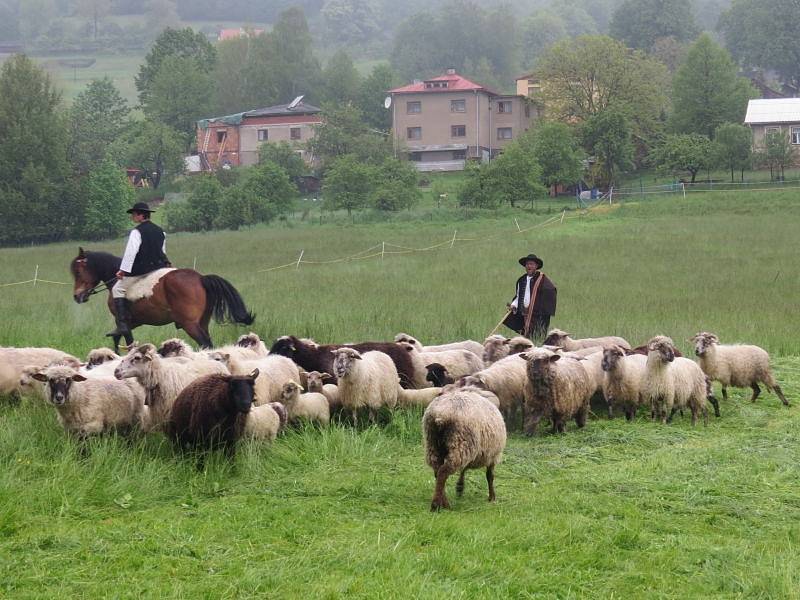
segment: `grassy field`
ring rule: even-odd
[[[176,597],[601,597],[800,598],[800,503],[797,492],[799,408],[785,408],[767,393],[754,405],[739,391],[722,405],[722,418],[692,429],[686,417],[665,428],[649,422],[593,419],[584,430],[528,439],[514,432],[496,478],[498,503],[489,506],[482,473],[471,473],[464,498],[452,498],[454,510],[440,514],[427,512],[434,481],[423,459],[418,412],[398,412],[390,426],[357,432],[343,427],[292,432],[270,446],[244,445],[233,466],[218,458],[199,473],[156,434],[131,442],[113,437],[93,441],[89,458],[82,459],[58,426],[51,408],[27,399],[19,406],[0,405],[0,597],[37,598],[53,596]],[[170,236],[169,254],[175,264],[226,276],[258,314],[254,330],[268,339],[289,332],[326,341],[387,339],[402,330],[432,342],[468,337],[481,340],[499,319],[520,269],[515,260],[532,250],[545,259],[545,270],[559,287],[559,311],[552,324],[580,335],[619,334],[638,344],[657,332],[668,334],[687,352],[686,338],[700,329],[716,331],[723,340],[756,342],[770,350],[785,393],[796,405],[800,391],[800,355],[796,311],[800,274],[795,248],[800,208],[793,193],[694,196],[607,208],[521,233],[507,213],[479,219],[344,226],[284,224],[238,232]],[[111,320],[98,297],[82,307],[73,303],[69,286],[43,284],[0,288],[0,345],[52,345],[81,355],[102,342]],[[38,263],[40,278],[68,282],[67,264],[78,244],[0,250],[1,283],[30,279]],[[351,255],[384,242],[420,249],[453,238],[461,240],[436,250],[261,272],[296,259],[323,261]],[[139,340],[158,341],[176,333],[169,327],[137,329]],[[240,329],[216,327],[211,332],[218,343],[234,340]],[[522,229],[545,221],[544,215],[516,214]],[[122,240],[91,246],[121,252]]]

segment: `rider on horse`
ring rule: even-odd
[[[108,337],[130,335],[131,304],[126,297],[126,293],[132,285],[146,275],[156,270],[171,266],[165,253],[166,249],[165,233],[160,227],[151,222],[150,214],[155,211],[150,209],[148,203],[138,202],[126,212],[131,214],[131,220],[138,224],[130,233],[124,255],[116,275],[117,281],[111,290],[114,303],[116,329],[106,334]]]

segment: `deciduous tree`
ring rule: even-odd
[[[210,91],[213,87],[213,80],[209,73],[198,65],[194,58],[168,56],[162,62],[150,87],[147,103],[143,107],[146,117],[163,123],[188,136],[192,136],[196,129],[196,123],[198,119],[211,116],[209,113],[212,108]]]
[[[594,115],[583,124],[581,131],[585,147],[594,157],[595,161],[592,168],[596,185],[606,188],[616,184],[619,172],[632,166],[634,148],[631,139],[632,135],[630,126],[624,114],[613,109],[609,109]]]
[[[714,142],[717,149],[717,158],[720,165],[730,169],[731,177],[733,183],[735,170],[740,170],[742,182],[744,170],[750,167],[752,156],[752,133],[749,127],[736,123],[725,123],[717,127],[714,137]]]
[[[124,231],[128,223],[126,211],[134,203],[135,193],[124,171],[110,159],[106,159],[92,171],[83,183],[83,187],[86,199],[86,205],[82,233],[88,239],[104,239],[116,237]]]
[[[700,134],[674,134],[666,136],[664,142],[654,150],[650,157],[653,164],[663,171],[673,174],[688,172],[691,177],[691,183],[695,182],[696,175],[700,170],[708,168],[712,165],[714,158],[714,145],[708,137]]]
[[[631,47],[648,51],[661,38],[672,37],[679,41],[686,41],[694,39],[698,32],[694,19],[693,7],[690,0],[624,0],[614,11],[610,26],[610,35]]]

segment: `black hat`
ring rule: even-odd
[[[543,268],[543,261],[539,257],[534,254],[530,254],[526,256],[519,259],[519,265],[525,266],[527,261],[532,261],[538,263],[539,269]]]
[[[126,211],[129,214],[136,212],[143,213],[151,213],[156,211],[154,209],[150,209],[148,204],[144,202],[136,202],[134,206]]]

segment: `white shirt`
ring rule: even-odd
[[[138,229],[135,228],[131,230],[119,270],[129,274],[133,268],[133,264],[142,242],[141,235]],[[166,255],[166,240],[165,238],[162,246],[162,250]]]
[[[530,302],[530,285],[532,277],[533,276],[527,275],[525,285],[525,290],[523,308],[528,306]],[[518,299],[516,296],[512,302],[511,301],[511,306],[516,309],[518,306]]]

